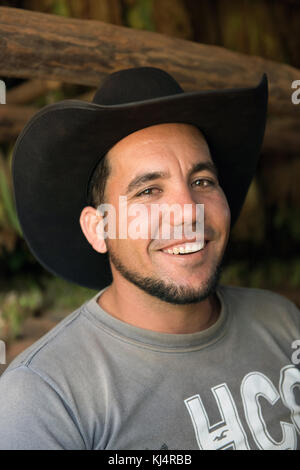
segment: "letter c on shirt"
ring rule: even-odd
[[[283,436],[282,442],[276,442],[269,433],[265,422],[263,418],[260,404],[257,398],[262,397],[268,401],[272,406],[276,403],[280,396],[270,379],[260,372],[251,372],[244,377],[241,386],[241,392],[245,413],[246,419],[254,440],[259,448],[265,450],[281,450],[296,449],[297,443],[297,437],[295,428],[292,423],[280,422],[282,430]]]
[[[300,405],[296,401],[294,392],[294,388],[297,387],[300,389],[300,371],[294,365],[290,365],[283,368],[280,372],[280,380],[279,387],[282,399],[285,406],[291,410],[291,418],[298,432],[300,433]]]

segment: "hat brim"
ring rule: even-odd
[[[92,173],[100,158],[116,143],[129,134],[146,127],[158,124],[175,122],[192,124],[198,127],[206,137],[213,159],[219,171],[219,182],[227,198],[231,213],[231,225],[235,223],[244,201],[256,168],[265,130],[268,91],[266,74],[256,87],[183,93],[150,100],[119,105],[107,106],[75,100],[67,100],[45,107],[34,116],[25,127],[16,142],[12,163],[15,204],[24,237],[33,254],[48,271],[67,280],[92,289],[100,290],[112,282],[112,277],[108,257],[95,251],[87,241],[80,227],[79,218],[82,210],[87,204],[87,187]]]

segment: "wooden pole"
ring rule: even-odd
[[[43,95],[49,91],[59,90],[61,87],[61,83],[56,81],[36,80],[29,80],[7,91],[6,100],[7,104],[25,104],[29,103],[39,97]]]
[[[5,7],[0,7],[0,49],[1,73],[3,77],[38,78],[97,87],[106,75],[119,69],[137,66],[155,66],[160,67],[171,73],[180,83],[186,91],[201,89],[227,88],[256,85],[265,71],[268,75],[270,86],[270,112],[299,117],[300,108],[291,103],[291,83],[300,78],[300,71],[290,66],[261,58],[233,52],[220,47],[204,45],[147,31],[141,31],[91,20],[83,20]]]
[[[164,69],[173,75],[186,91],[251,86],[256,85],[265,71],[268,75],[270,88],[269,99],[269,115],[263,149],[268,152],[281,149],[292,154],[300,154],[300,105],[292,104],[292,81],[300,79],[300,71],[290,66],[258,57],[239,54],[220,47],[209,46],[146,31],[141,31],[91,20],[82,20],[5,7],[0,7],[0,42],[1,78],[8,77],[30,78],[30,81],[8,91],[7,98],[8,105],[0,107],[0,142],[7,141],[15,138],[36,110],[33,106],[16,107],[12,104],[26,104],[43,90],[59,87],[61,83],[71,83],[97,87],[107,74],[120,69],[138,66],[156,66]],[[78,98],[90,101],[95,92],[91,91]]]

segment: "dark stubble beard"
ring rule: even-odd
[[[124,278],[138,287],[150,295],[168,303],[181,305],[197,303],[204,300],[215,293],[217,287],[219,282],[222,270],[222,259],[211,274],[208,280],[202,284],[199,288],[193,288],[185,286],[179,286],[173,283],[151,277],[143,277],[138,273],[127,269],[116,254],[110,249],[108,251],[109,259],[115,268]]]

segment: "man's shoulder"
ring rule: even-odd
[[[4,373],[11,371],[21,366],[29,367],[32,365],[36,365],[43,361],[46,364],[50,357],[52,362],[60,359],[60,362],[66,361],[70,357],[72,356],[72,350],[75,349],[83,330],[86,318],[83,312],[86,302],[70,313],[53,328],[21,353],[9,364]]]
[[[244,314],[253,318],[256,317],[261,321],[269,321],[270,319],[284,321],[290,320],[289,321],[300,327],[300,311],[296,304],[284,296],[276,292],[265,289],[244,287],[227,285],[220,285],[219,287],[221,295],[222,295],[230,309],[236,311],[240,317]]]
[[[9,365],[0,377],[0,394],[3,399],[0,402],[0,449],[49,449],[87,448],[88,437],[81,425],[79,411],[72,398],[79,387],[70,386],[70,378],[76,384],[77,377],[74,368],[77,364],[77,359],[74,353],[74,346],[78,341],[78,337],[85,329],[86,321],[83,309],[84,304],[68,315],[46,334],[16,357]]]
[[[221,284],[218,288],[227,296],[234,297],[242,301],[246,301],[252,300],[253,302],[258,301],[263,301],[267,303],[274,304],[274,303],[279,304],[283,306],[295,306],[295,304],[290,300],[288,298],[277,292],[261,288],[245,287],[229,285],[225,285]]]

